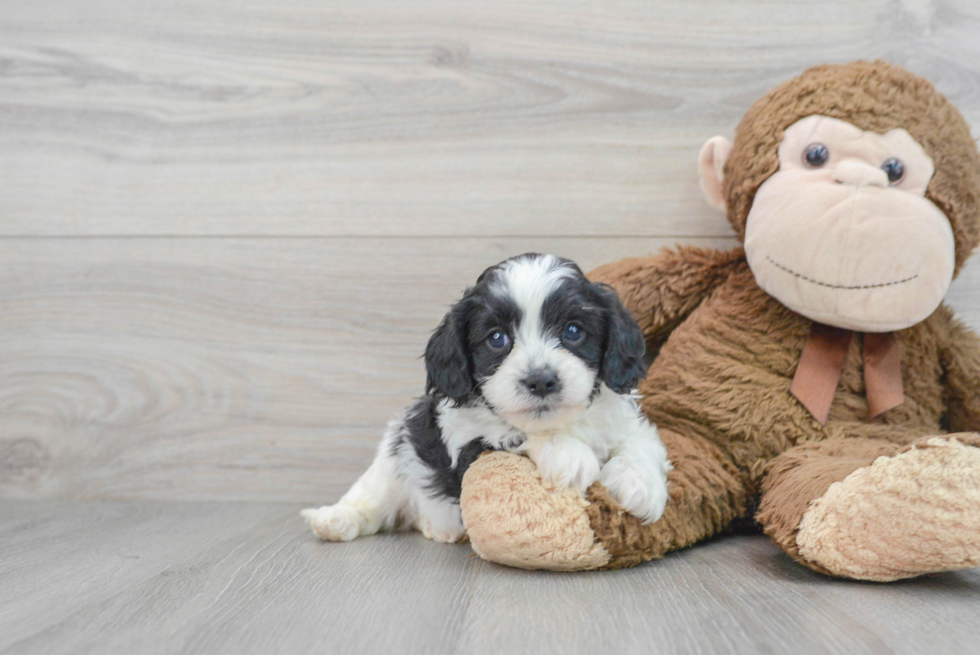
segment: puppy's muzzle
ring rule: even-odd
[[[525,388],[533,395],[542,399],[561,391],[561,384],[556,372],[548,368],[534,370],[521,381]]]

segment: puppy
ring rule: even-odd
[[[524,254],[487,269],[451,309],[428,342],[424,357],[427,373],[426,394],[389,424],[373,463],[337,504],[301,512],[317,535],[326,540],[343,541],[389,529],[414,528],[435,541],[454,543],[465,535],[459,504],[462,476],[484,450],[504,450],[526,454],[538,467],[545,485],[555,488],[573,487],[582,494],[596,479],[602,482],[625,509],[648,523],[661,517],[667,500],[666,475],[671,467],[655,428],[640,414],[633,391],[646,369],[644,336],[610,287],[589,282],[575,263],[552,255]]]

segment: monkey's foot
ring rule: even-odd
[[[889,581],[930,573],[980,566],[980,448],[964,445],[957,436],[969,442],[977,442],[975,433],[927,439],[892,457],[882,457],[830,486],[824,495],[812,503],[803,516],[796,539],[800,555],[833,574],[851,578],[879,581]]]

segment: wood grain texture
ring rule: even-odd
[[[367,465],[384,422],[421,389],[423,343],[447,307],[484,266],[526,250],[554,251],[577,259],[585,268],[680,241],[723,247],[732,245],[729,226],[701,200],[693,164],[699,145],[713,133],[729,133],[752,101],[774,84],[814,63],[884,56],[929,77],[980,125],[980,10],[971,1],[767,2],[610,0],[473,2],[369,0],[249,0],[231,5],[210,0],[164,0],[153,2],[42,0],[3,8],[0,23],[0,497],[234,499],[322,502],[337,497]],[[980,268],[974,263],[956,282],[948,297],[968,323],[980,327]]]
[[[12,355],[0,360],[0,493],[16,497],[238,499],[320,502],[340,494],[367,467],[386,422],[423,390],[424,370],[420,357],[429,335],[448,308],[484,268],[519,252],[548,249],[574,258],[587,267],[622,256],[650,253],[672,241],[660,239],[124,239],[0,239],[0,340]],[[701,240],[702,245],[729,248],[732,240]]]
[[[762,535],[719,538],[634,569],[571,574],[528,572],[500,567],[471,556],[470,547],[435,544],[417,535],[381,535],[345,544],[322,544],[302,528],[294,506],[232,503],[77,503],[1,501],[0,514],[0,653],[49,655],[87,652],[191,653],[624,653],[701,653],[705,655],[773,653],[966,653],[975,650],[980,600],[980,571],[966,571],[888,585],[852,583],[824,578],[791,562]]]
[[[701,199],[693,163],[701,143],[715,133],[729,134],[751,102],[778,82],[818,62],[885,57],[929,78],[980,126],[980,5],[970,0],[792,1],[662,0],[411,0],[156,0],[6,2],[0,14],[0,499],[0,586],[0,653],[498,653],[502,652],[731,653],[959,653],[975,651],[980,580],[977,570],[888,585],[830,581],[792,563],[761,536],[717,539],[637,569],[607,573],[547,574],[503,569],[473,557],[468,547],[435,545],[416,535],[382,536],[340,546],[317,543],[295,514],[301,505],[336,499],[367,466],[385,420],[421,390],[423,343],[447,307],[485,266],[526,250],[558,252],[590,266],[682,241],[726,249],[732,230]],[[973,328],[980,327],[980,262],[972,263],[950,290],[949,301]],[[85,499],[143,499],[138,502],[89,502]]]
[[[451,304],[485,267],[511,255],[531,250],[549,250],[577,259],[585,268],[620,257],[655,252],[671,239],[335,239],[231,239],[0,239],[0,339],[9,354],[0,361],[0,494],[6,497],[224,499],[272,500],[319,503],[339,497],[368,465],[386,422],[423,389],[424,370],[420,357],[429,334]],[[980,328],[980,265],[970,265],[955,283],[950,298],[968,324]],[[730,248],[734,240],[697,240],[706,247]]]
[[[894,60],[934,80],[974,124],[980,124],[980,17],[976,2],[801,0],[793,2],[702,0],[659,2],[648,0],[502,0],[493,3],[440,0],[250,0],[231,4],[210,0],[153,2],[44,0],[7,6],[0,17],[0,234],[11,235],[563,235],[728,236],[729,228],[701,199],[693,167],[698,148],[710,135],[730,133],[751,102],[777,83],[816,63],[879,57]]]

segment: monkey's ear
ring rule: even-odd
[[[424,357],[427,373],[426,394],[434,390],[460,403],[475,388],[471,372],[466,336],[467,326],[468,304],[464,299],[452,307],[428,341]]]
[[[605,348],[602,361],[600,374],[607,386],[615,392],[621,394],[628,393],[635,388],[648,369],[644,359],[646,345],[643,333],[634,318],[622,304],[614,290],[605,284],[596,284],[607,310],[607,330]]]
[[[726,212],[726,204],[723,192],[723,173],[724,165],[732,150],[733,144],[723,136],[714,136],[705,143],[699,154],[698,169],[701,188],[709,204],[716,209],[722,212]]]

